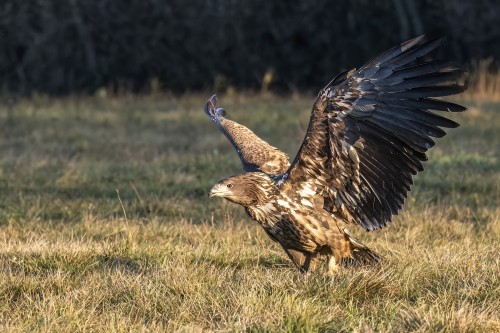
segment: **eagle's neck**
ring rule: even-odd
[[[248,173],[243,176],[247,177],[245,190],[243,195],[238,203],[245,207],[247,214],[253,219],[263,226],[274,224],[274,218],[277,213],[276,201],[276,197],[279,193],[279,190],[275,183],[275,181],[266,174],[261,172],[257,172],[253,173]]]

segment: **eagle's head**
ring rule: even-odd
[[[209,191],[209,196],[212,197],[218,196],[226,199],[230,201],[241,205],[245,207],[267,203],[274,191],[275,187],[274,181],[266,174],[261,172],[251,172],[236,176],[235,176],[222,180],[213,186]]]

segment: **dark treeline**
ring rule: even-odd
[[[78,92],[92,92],[101,87],[147,92],[152,85],[165,90],[180,92],[218,88],[229,85],[239,88],[259,89],[266,72],[266,82],[274,91],[316,90],[341,70],[362,65],[369,58],[405,39],[425,33],[430,36],[448,35],[448,42],[440,55],[467,64],[471,61],[500,55],[500,0],[392,0],[388,1],[354,0],[349,1],[313,0],[280,1],[260,0],[1,0],[0,5],[0,87],[5,91],[28,95],[34,91],[56,95]]]

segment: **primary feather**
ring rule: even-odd
[[[326,255],[335,263],[350,258],[360,261],[377,261],[378,256],[349,234],[346,228],[347,224],[356,224],[367,230],[374,230],[386,226],[402,207],[413,182],[413,176],[422,170],[427,150],[435,144],[433,138],[445,136],[444,128],[458,127],[457,123],[432,111],[460,112],[466,110],[461,105],[432,98],[460,93],[466,88],[458,82],[464,73],[457,66],[441,61],[420,62],[416,61],[443,43],[443,39],[426,40],[420,36],[391,49],[370,61],[359,69],[341,73],[321,91],[314,103],[306,136],[292,164],[288,167],[286,156],[241,125],[224,125],[219,116],[211,116],[237,149],[246,171],[258,171],[230,178],[218,184],[218,188],[232,184],[226,191],[218,194],[244,206],[251,217],[261,224],[272,239],[281,244],[288,255],[301,270],[306,271],[314,266],[319,255]],[[259,200],[242,201],[230,191],[235,185],[243,198],[246,193],[259,193]],[[267,161],[275,162],[276,168],[264,170]],[[248,167],[249,162],[256,167]]]

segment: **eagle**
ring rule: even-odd
[[[435,98],[460,93],[466,89],[461,68],[453,63],[437,60],[421,60],[430,52],[443,44],[444,38],[429,39],[421,36],[402,43],[375,57],[360,68],[341,73],[321,90],[314,102],[306,135],[294,160],[290,163],[287,155],[260,138],[248,128],[226,118],[224,109],[217,107],[217,96],[212,96],[205,105],[204,111],[235,148],[242,163],[244,173],[219,181],[209,191],[209,197],[221,197],[244,207],[247,214],[261,225],[270,238],[279,244],[300,272],[307,272],[316,268],[324,258],[329,272],[333,273],[341,267],[359,264],[373,264],[381,261],[381,256],[350,234],[348,227],[354,224],[368,231],[380,229],[388,225],[393,217],[401,210],[413,183],[413,176],[422,171],[427,152],[436,142],[432,139],[442,137],[447,133],[442,129],[459,127],[457,123],[433,111],[461,112],[467,110],[463,106]]]

